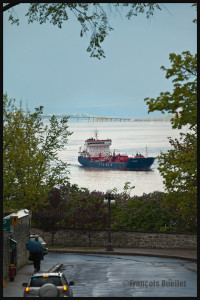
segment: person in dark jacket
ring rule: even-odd
[[[34,267],[34,271],[36,272],[40,271],[40,264],[42,257],[41,253],[32,253],[31,251],[30,255],[32,258]]]
[[[39,253],[31,252],[30,250],[29,255],[29,260],[33,261],[34,269],[35,273],[36,272],[40,271],[40,263],[43,258],[42,252],[37,252]],[[35,241],[39,242],[37,237],[35,240]]]

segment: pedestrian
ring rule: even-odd
[[[33,262],[34,267],[34,271],[36,272],[40,271],[40,264],[42,257],[41,253],[34,253],[30,251],[30,254],[29,259],[30,257]]]
[[[27,250],[29,250],[29,258],[27,258],[31,261],[33,261],[34,268],[34,272],[36,272],[40,271],[40,263],[43,258],[43,248],[42,244],[38,241],[38,238],[36,238],[35,241],[29,241],[26,245]]]

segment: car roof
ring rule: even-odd
[[[60,272],[49,272],[51,273],[46,272],[44,273],[35,273],[30,277],[42,277],[46,275],[47,277],[47,275],[50,276],[59,276],[60,277],[64,274]]]
[[[32,234],[31,233],[30,238],[37,238],[41,240],[43,240],[41,241],[45,243],[42,237],[37,234]]]

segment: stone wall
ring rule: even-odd
[[[29,240],[30,233],[29,222],[29,217],[27,216],[26,216],[19,218],[18,225],[19,226],[13,226],[13,231],[12,238],[17,241],[17,269],[18,269],[22,266],[28,262],[29,250],[28,252],[25,246],[25,245]]]
[[[10,234],[9,232],[4,232],[3,235],[3,274],[5,278],[8,276],[9,267],[10,261],[10,244],[9,240]]]
[[[175,248],[192,249],[196,249],[197,245],[197,234],[171,233],[157,233],[129,231],[121,231],[113,230],[111,233],[113,247],[126,248]],[[69,230],[60,230],[55,233],[54,238],[54,245],[69,246],[90,247],[88,246],[99,247],[105,247],[107,243],[108,235],[107,231],[96,230],[91,232],[84,230]],[[40,234],[47,244],[47,248],[51,244],[51,240],[52,236],[50,232],[43,232],[42,230],[34,228],[32,232]]]
[[[28,259],[29,251],[26,250],[25,244],[29,241],[30,227],[30,218],[29,214],[25,213],[24,213],[20,211],[19,213],[13,214],[18,216],[18,225],[16,226],[11,226],[11,232],[4,232],[3,235],[3,273],[5,278],[8,277],[9,271],[9,265],[11,262],[11,253],[10,242],[10,238],[16,241],[17,243],[17,248],[16,246],[17,251],[16,264],[17,270],[23,266],[24,264],[28,263]]]

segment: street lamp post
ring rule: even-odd
[[[111,196],[112,191],[113,190],[109,189],[107,191],[106,199],[104,199],[104,203],[107,204],[108,204],[108,241],[106,250],[109,251],[113,251],[113,249],[111,239],[111,219],[110,212],[111,204],[115,203],[115,200],[112,199],[112,194]]]

